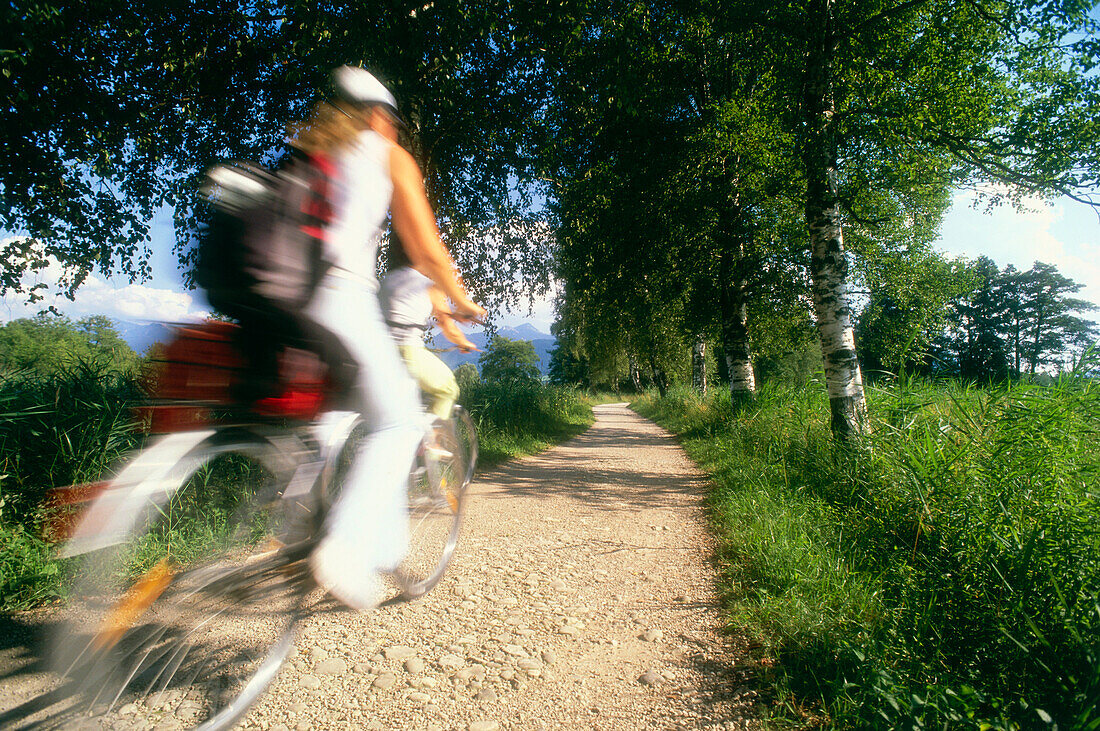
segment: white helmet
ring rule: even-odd
[[[394,96],[377,78],[363,68],[345,65],[334,70],[333,78],[337,94],[346,101],[357,104],[374,105],[380,105],[384,107],[396,117],[398,116],[397,104]]]

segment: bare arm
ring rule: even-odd
[[[454,262],[440,239],[434,216],[425,194],[423,178],[418,167],[410,154],[395,144],[391,149],[390,167],[393,190],[392,211],[394,228],[403,242],[408,255],[415,268],[433,280],[447,297],[455,304],[457,318],[481,320],[486,312],[469,298],[458,275]]]
[[[444,336],[458,347],[463,352],[477,351],[478,349],[455,324],[450,308],[442,291],[438,286],[434,286],[429,289],[429,297],[432,303],[433,314]]]

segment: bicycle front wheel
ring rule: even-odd
[[[403,598],[416,598],[431,590],[441,579],[453,555],[460,533],[462,518],[466,505],[466,492],[474,472],[478,450],[477,433],[472,420],[465,410],[456,405],[450,421],[435,424],[432,436],[425,441],[410,479],[409,496],[410,541],[408,554],[395,576]]]
[[[121,543],[84,555],[79,581],[69,606],[55,659],[76,698],[72,711],[97,718],[104,727],[141,720],[152,724],[171,716],[188,727],[215,729],[230,727],[268,686],[292,646],[292,628],[300,612],[305,589],[301,570],[307,547],[291,544],[290,520],[282,493],[288,475],[275,465],[280,457],[269,444],[205,445],[178,467],[178,488],[150,506]]]

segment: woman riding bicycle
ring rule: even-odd
[[[321,152],[336,162],[337,174],[331,221],[325,235],[331,267],[305,313],[335,334],[358,363],[357,380],[345,402],[361,413],[369,430],[339,497],[327,520],[324,536],[309,560],[316,581],[343,603],[356,608],[371,608],[380,600],[380,573],[395,570],[407,549],[406,480],[424,431],[416,389],[389,334],[377,297],[376,265],[378,249],[387,212],[413,266],[432,280],[452,302],[456,318],[479,320],[486,312],[469,298],[438,232],[434,215],[425,193],[422,174],[412,156],[397,143],[400,121],[393,95],[374,76],[360,68],[344,66],[334,72],[337,97],[318,106],[311,119],[300,126],[295,144],[308,152]]]

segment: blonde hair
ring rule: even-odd
[[[365,122],[355,108],[348,109],[327,101],[323,101],[315,105],[308,119],[288,126],[289,144],[307,153],[331,155],[353,142],[365,126]]]

